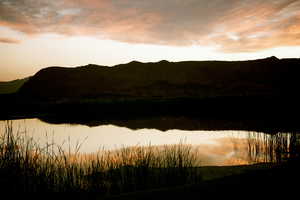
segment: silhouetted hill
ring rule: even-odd
[[[9,94],[17,92],[21,86],[23,86],[24,83],[29,80],[29,77],[26,77],[28,78],[14,80],[12,81],[4,82],[0,82],[0,94]]]
[[[264,59],[247,61],[196,61],[174,62],[162,61],[155,63],[150,63],[132,62],[111,67],[91,65],[73,68],[51,67],[43,69],[30,78],[20,89],[20,94],[24,96],[47,100],[52,99],[76,99],[81,98],[120,99],[137,99],[158,98],[162,99],[183,98],[201,98],[225,96],[260,96],[297,95],[299,88],[298,78],[300,70],[300,59],[278,59],[274,57]]]

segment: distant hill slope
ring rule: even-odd
[[[22,85],[23,87],[23,84],[29,80],[29,76],[28,78],[20,79],[15,80],[6,82],[0,82],[0,94],[9,94],[17,92]]]
[[[201,98],[223,96],[284,95],[296,95],[300,89],[298,81],[300,73],[300,59],[278,59],[274,57],[269,58],[249,61],[197,61],[175,62],[161,61],[157,63],[141,63],[135,61],[127,64],[117,65],[113,67],[109,67],[94,65],[90,65],[73,68],[51,67],[43,69],[30,78],[20,89],[20,94],[27,96],[45,99],[80,98],[101,98],[105,99],[122,98],[177,98],[194,97]]]

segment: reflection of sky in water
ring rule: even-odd
[[[44,146],[47,142],[49,143],[53,142],[58,145],[62,145],[65,150],[69,150],[69,143],[74,150],[77,143],[83,143],[79,151],[83,153],[90,153],[95,152],[102,148],[107,149],[117,149],[124,146],[147,145],[154,145],[177,144],[181,142],[185,144],[192,144],[199,148],[200,156],[203,157],[202,165],[221,165],[242,164],[246,164],[246,154],[244,146],[246,145],[245,140],[248,136],[248,132],[244,131],[195,131],[173,130],[165,131],[165,132],[154,129],[148,129],[132,130],[127,128],[114,126],[115,125],[104,125],[96,127],[91,127],[80,125],[58,124],[60,125],[48,124],[37,119],[27,119],[25,120],[14,120],[13,123],[15,131],[23,132],[26,130],[27,135],[34,138],[40,145]],[[5,126],[5,121],[0,121],[0,129],[2,133]]]

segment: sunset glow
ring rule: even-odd
[[[177,61],[188,60],[246,60],[266,57],[274,55],[279,58],[294,57],[299,57],[300,47],[300,0],[213,0],[209,1],[197,0],[176,1],[172,0],[159,1],[135,0],[54,0],[50,1],[18,0],[0,0],[0,51],[1,67],[0,81],[7,81],[32,75],[42,68],[50,66],[77,66],[92,63],[111,66],[136,60],[144,62],[155,62],[161,60]]]

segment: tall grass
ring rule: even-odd
[[[49,192],[97,192],[103,195],[119,194],[121,193],[154,188],[197,183],[201,181],[201,176],[195,167],[199,165],[197,158],[197,151],[190,146],[182,143],[175,145],[168,146],[126,147],[114,151],[102,150],[94,154],[85,155],[79,153],[80,143],[75,147],[75,151],[64,151],[61,147],[49,142],[45,146],[41,147],[32,139],[23,134],[14,131],[12,122],[7,122],[5,129],[0,138],[0,186],[4,191]]]
[[[253,132],[249,132],[248,143],[248,159],[253,162],[280,162],[299,158],[300,148],[299,142],[297,139],[297,133],[279,133],[270,135],[261,133]]]

